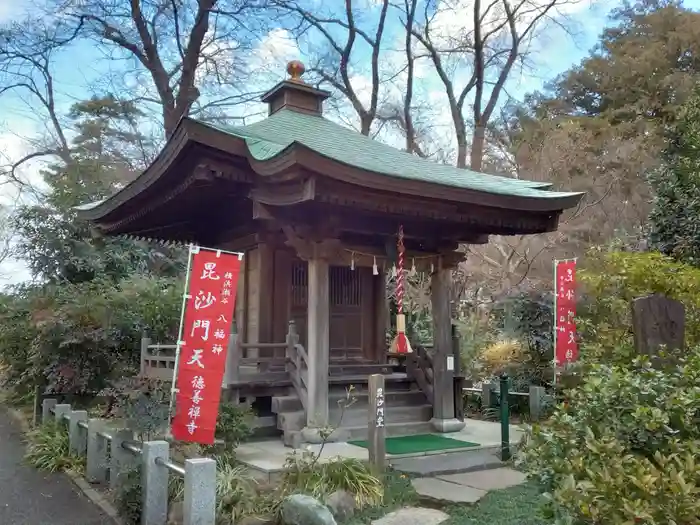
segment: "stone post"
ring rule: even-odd
[[[149,356],[149,351],[148,347],[150,346],[152,342],[145,332],[144,332],[141,339],[140,356],[140,375],[145,377],[146,369],[146,363]]]
[[[71,404],[58,404],[54,406],[54,415],[56,423],[61,424],[64,422],[64,417],[70,413],[71,409]]]
[[[87,447],[86,478],[89,483],[104,483],[107,479],[107,440],[102,437],[97,435],[98,432],[103,432],[105,428],[104,422],[99,419],[89,419],[87,433]]]
[[[86,410],[78,410],[69,412],[69,450],[71,454],[79,455],[83,456],[86,452],[87,430],[80,427],[79,422],[88,422],[88,415]]]
[[[115,430],[112,434],[112,439],[110,445],[110,472],[109,476],[110,488],[114,489],[118,487],[128,472],[126,472],[136,464],[134,456],[127,450],[123,448],[122,443],[133,439],[133,432],[125,429]]]
[[[150,441],[142,443],[142,477],[143,497],[141,525],[166,525],[168,517],[168,490],[169,472],[167,468],[156,463],[156,457],[167,462],[169,455],[169,443],[165,441]]]
[[[539,421],[542,417],[544,401],[546,394],[545,388],[540,386],[530,386],[529,391],[529,406],[530,416],[532,421]]]
[[[183,525],[211,525],[215,523],[216,513],[216,461],[209,458],[196,458],[185,460],[183,519]]]
[[[42,412],[41,423],[44,424],[48,422],[52,416],[51,409],[55,408],[57,404],[57,400],[52,398],[48,399],[44,399],[42,403]]]
[[[482,409],[487,409],[491,408],[495,406],[494,398],[495,390],[495,385],[489,382],[482,382]]]

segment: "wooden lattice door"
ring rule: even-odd
[[[370,328],[363,323],[362,307],[364,300],[364,274],[368,268],[357,268],[353,270],[344,266],[330,266],[329,271],[329,299],[330,315],[329,324],[330,354],[332,360],[349,359],[360,359],[364,357],[363,346],[363,331]],[[297,325],[301,340],[305,344],[307,337],[308,272],[306,261],[297,261],[292,265],[291,294],[291,315]]]

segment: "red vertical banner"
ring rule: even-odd
[[[555,261],[555,366],[561,367],[578,359],[578,349],[575,320],[576,312],[576,260]]]
[[[171,422],[171,433],[176,440],[208,444],[213,444],[226,361],[227,349],[231,331],[242,254],[232,253],[196,247],[191,250],[190,272],[185,298],[180,335],[176,380],[175,412]]]

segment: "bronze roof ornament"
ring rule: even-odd
[[[301,61],[297,60],[293,60],[287,63],[287,72],[291,78],[289,80],[294,82],[305,83],[301,78],[305,71],[306,70],[304,65]]]

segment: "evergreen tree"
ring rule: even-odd
[[[650,239],[653,247],[682,261],[696,266],[700,265],[700,176],[700,87],[693,96],[681,107],[677,120],[666,131],[667,140],[661,168],[653,172],[650,179],[655,194],[650,220]]]
[[[75,206],[106,198],[132,180],[145,165],[152,143],[136,128],[141,113],[132,103],[121,101],[109,95],[75,104],[70,112],[77,134],[71,143],[71,161],[58,163],[41,172],[48,191],[40,203],[20,208],[16,220],[19,237],[18,249],[21,257],[27,262],[34,276],[48,282],[81,282],[91,280],[97,276],[118,281],[135,272],[146,273],[157,267],[159,272],[170,274],[177,271],[177,266],[170,258],[173,254],[160,247],[155,248],[147,243],[117,238],[99,238],[92,234],[89,224],[76,218]]]

